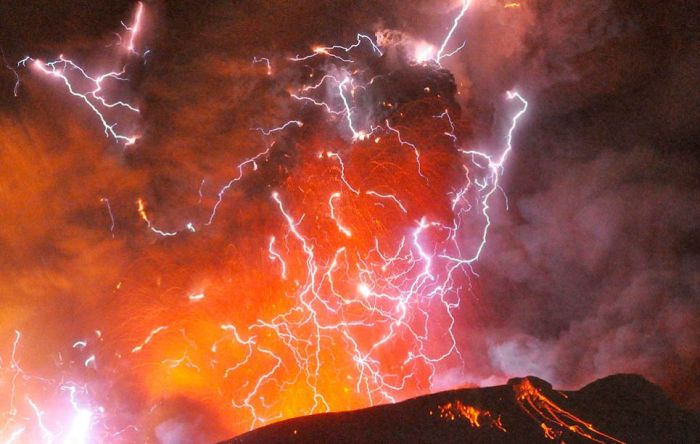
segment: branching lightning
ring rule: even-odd
[[[118,124],[107,114],[122,111],[139,114],[138,106],[122,100],[111,101],[105,97],[104,84],[109,81],[125,82],[128,78],[124,77],[126,68],[116,71],[110,71],[96,75],[89,75],[85,69],[75,62],[60,55],[57,60],[47,62],[27,56],[22,59],[17,63],[17,67],[26,67],[28,63],[35,71],[47,76],[59,79],[63,82],[69,94],[81,100],[98,118],[102,125],[105,135],[112,138],[126,146],[134,144],[138,138],[136,134],[122,132],[117,128]],[[133,54],[139,55],[135,50],[135,43],[142,26],[142,19],[144,7],[140,1],[137,6],[133,23],[129,26],[122,23],[128,35],[127,42],[128,55]],[[15,86],[15,96],[19,86],[19,76]]]
[[[315,47],[310,55],[290,57],[285,63],[324,63],[324,70],[315,83],[290,89],[289,98],[302,107],[315,107],[337,127],[347,147],[324,146],[313,160],[329,183],[324,185],[319,203],[311,196],[299,197],[305,183],[275,186],[267,205],[276,228],[265,227],[264,240],[257,251],[270,270],[265,276],[285,294],[248,322],[216,322],[202,340],[164,322],[146,325],[117,356],[145,366],[161,366],[169,377],[220,377],[222,389],[218,392],[243,423],[252,428],[281,417],[394,401],[410,394],[433,389],[434,379],[448,362],[463,362],[454,328],[461,295],[474,275],[473,267],[485,248],[491,222],[489,209],[500,183],[518,125],[529,104],[518,92],[508,92],[507,98],[520,104],[507,131],[504,144],[495,154],[463,148],[450,112],[427,116],[431,123],[447,128],[439,137],[458,161],[465,177],[448,194],[446,216],[437,216],[425,210],[425,201],[446,196],[430,196],[421,201],[402,185],[417,176],[422,187],[432,183],[429,162],[418,137],[403,138],[401,119],[385,118],[373,123],[363,107],[361,97],[373,81],[363,77],[362,60],[382,58],[385,54],[373,38],[358,33],[353,44]],[[17,396],[18,387],[30,377],[19,367],[16,351],[20,336],[17,332],[6,373],[11,384],[10,403],[0,439],[15,443],[29,432],[45,441],[90,442],[97,424],[109,417],[91,402],[92,389],[63,381],[58,383],[72,416],[58,428],[50,410],[35,395]],[[71,96],[78,98],[99,120],[106,135],[124,145],[133,145],[139,136],[118,127],[120,113],[139,114],[139,107],[126,100],[109,100],[106,83],[127,81],[126,68],[95,75],[61,55],[51,63],[27,57],[17,67],[30,66],[43,75],[60,80]],[[282,133],[313,131],[313,124],[299,116],[272,128],[251,127],[265,146],[234,165],[234,175],[219,188],[210,211],[203,218],[172,225],[184,228],[169,232],[156,227],[161,218],[148,212],[145,199],[135,196],[135,220],[165,242],[183,232],[198,233],[213,228],[228,193],[268,159]],[[75,339],[65,352],[73,354],[81,372],[99,373],[109,360],[98,349],[108,334],[97,339]],[[208,307],[217,296],[206,283],[179,289],[177,300],[193,310]],[[143,30],[145,6],[138,2],[132,21],[121,40],[128,56],[141,55],[137,38]],[[452,39],[472,1],[464,1],[430,66],[439,70],[441,61],[462,49],[463,44],[448,52]],[[379,145],[382,139],[399,140],[398,156],[364,162],[353,157]],[[139,430],[133,425],[117,428],[103,427],[107,440]],[[108,230],[114,238],[115,218],[109,199],[101,198],[111,222]],[[271,59],[254,57],[251,64],[265,66],[267,76],[273,76]],[[206,205],[203,178],[198,187],[199,204]],[[399,172],[393,180],[383,176],[386,167]],[[234,296],[265,299],[269,294]],[[407,167],[399,162],[400,155],[410,159]],[[32,415],[19,414],[21,403]],[[476,230],[478,243],[468,242]]]

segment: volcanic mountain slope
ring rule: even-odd
[[[322,414],[282,421],[244,434],[222,444],[281,443],[442,443],[573,443],[580,442],[617,443],[700,443],[700,417],[675,406],[658,387],[639,376],[619,374],[598,380],[577,391],[556,391],[549,383],[535,377],[516,378],[501,386],[454,390],[420,397],[391,405],[384,405],[355,411]]]

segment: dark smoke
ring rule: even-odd
[[[700,368],[700,268],[698,226],[700,220],[697,146],[698,92],[694,86],[700,78],[698,34],[690,28],[699,15],[697,5],[650,2],[603,1],[570,3],[541,1],[527,4],[531,15],[519,52],[488,62],[489,67],[502,61],[509,74],[492,82],[510,82],[531,93],[535,109],[525,133],[521,134],[506,186],[510,199],[510,211],[499,215],[487,255],[481,265],[486,301],[498,309],[484,323],[489,369],[509,375],[535,373],[561,386],[577,387],[596,377],[617,372],[638,372],[661,384],[688,407],[700,408],[700,389],[695,376]],[[489,47],[490,41],[475,39],[468,55],[477,100],[483,59],[473,45]],[[485,17],[479,28],[497,29]]]

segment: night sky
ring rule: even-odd
[[[344,239],[327,215],[330,192],[343,190],[341,215],[357,232],[351,248],[371,250],[370,232],[391,238],[409,234],[422,215],[440,220],[449,213],[446,197],[462,170],[438,113],[447,108],[455,118],[458,148],[483,150],[501,146],[518,105],[506,100],[506,91],[517,90],[530,104],[517,129],[499,186],[489,205],[491,225],[483,254],[460,279],[454,325],[432,306],[429,345],[440,350],[450,328],[458,350],[428,378],[426,363],[412,369],[418,381],[396,392],[396,399],[462,386],[498,384],[513,376],[537,375],[559,388],[576,388],[611,373],[638,373],[658,384],[682,407],[700,410],[700,180],[698,175],[700,122],[700,6],[694,1],[598,0],[585,1],[523,0],[514,8],[499,0],[475,0],[450,41],[452,50],[465,40],[465,48],[443,62],[444,71],[411,62],[413,50],[427,44],[439,47],[461,6],[460,1],[398,0],[376,1],[147,1],[134,55],[124,52],[126,25],[134,18],[135,2],[7,0],[0,3],[0,43],[7,68],[0,70],[0,384],[0,422],[12,419],[12,403],[42,403],[50,428],[69,420],[59,412],[67,397],[58,387],[70,380],[87,390],[78,397],[83,405],[106,407],[98,429],[104,438],[135,424],[139,438],[168,443],[222,439],[251,428],[251,413],[230,403],[276,362],[267,354],[230,379],[220,379],[226,364],[211,361],[209,349],[222,336],[220,325],[232,322],[242,331],[258,319],[271,319],[294,298],[291,280],[279,280],[280,266],[267,252],[271,234],[279,241],[291,235],[270,194],[278,191],[315,244],[319,256]],[[365,43],[357,49],[357,66],[380,79],[364,90],[373,103],[392,99],[399,112],[362,104],[358,125],[381,125],[390,118],[424,151],[426,181],[417,176],[411,150],[388,135],[351,144],[343,119],[327,115],[321,108],[289,100],[291,92],[319,72],[334,73],[333,60],[293,63],[288,58],[311,53],[317,45],[353,44],[358,32],[391,40],[380,60]],[[106,136],[97,117],[59,82],[17,62],[27,56],[47,62],[61,53],[95,73],[126,68],[128,80],[109,83],[107,95],[137,103],[140,113],[114,112],[120,130],[139,136],[133,147]],[[331,147],[347,156],[349,182],[404,191],[412,208],[405,217],[387,204],[380,209],[367,199],[351,205],[333,158],[315,160]],[[275,403],[275,393],[294,393],[264,414],[291,417],[315,411],[296,382],[289,387],[265,386],[263,405]],[[220,189],[239,174],[238,164],[269,146],[270,151],[218,203]],[[338,359],[337,374],[328,369],[318,390],[343,392],[344,360],[329,352],[328,360]],[[336,410],[369,406],[368,398],[330,394],[329,408]],[[24,373],[51,381],[26,379],[14,401],[6,394],[20,364]],[[404,337],[380,359],[401,363],[408,339]],[[289,268],[292,275],[305,260],[292,236]],[[137,353],[130,352],[158,326],[169,328]],[[264,132],[294,118],[304,122],[268,136]],[[234,363],[246,357],[246,347],[222,351]],[[263,63],[252,63],[254,56],[272,60],[272,76]],[[383,162],[400,168],[382,179]],[[19,331],[18,363],[10,356]],[[478,236],[459,238],[468,250]],[[148,222],[138,211],[137,200],[144,202]],[[161,236],[149,228],[156,227],[175,236]],[[371,403],[389,401],[374,393]]]

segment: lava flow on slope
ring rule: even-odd
[[[428,395],[391,405],[379,406],[351,412],[322,414],[280,422],[245,434],[225,442],[229,444],[334,442],[341,443],[550,443],[593,443],[606,444],[668,442],[696,442],[700,437],[700,420],[692,413],[680,409],[656,386],[637,375],[619,374],[596,381],[577,391],[555,391],[550,384],[536,377],[516,378],[501,386],[455,390]]]

